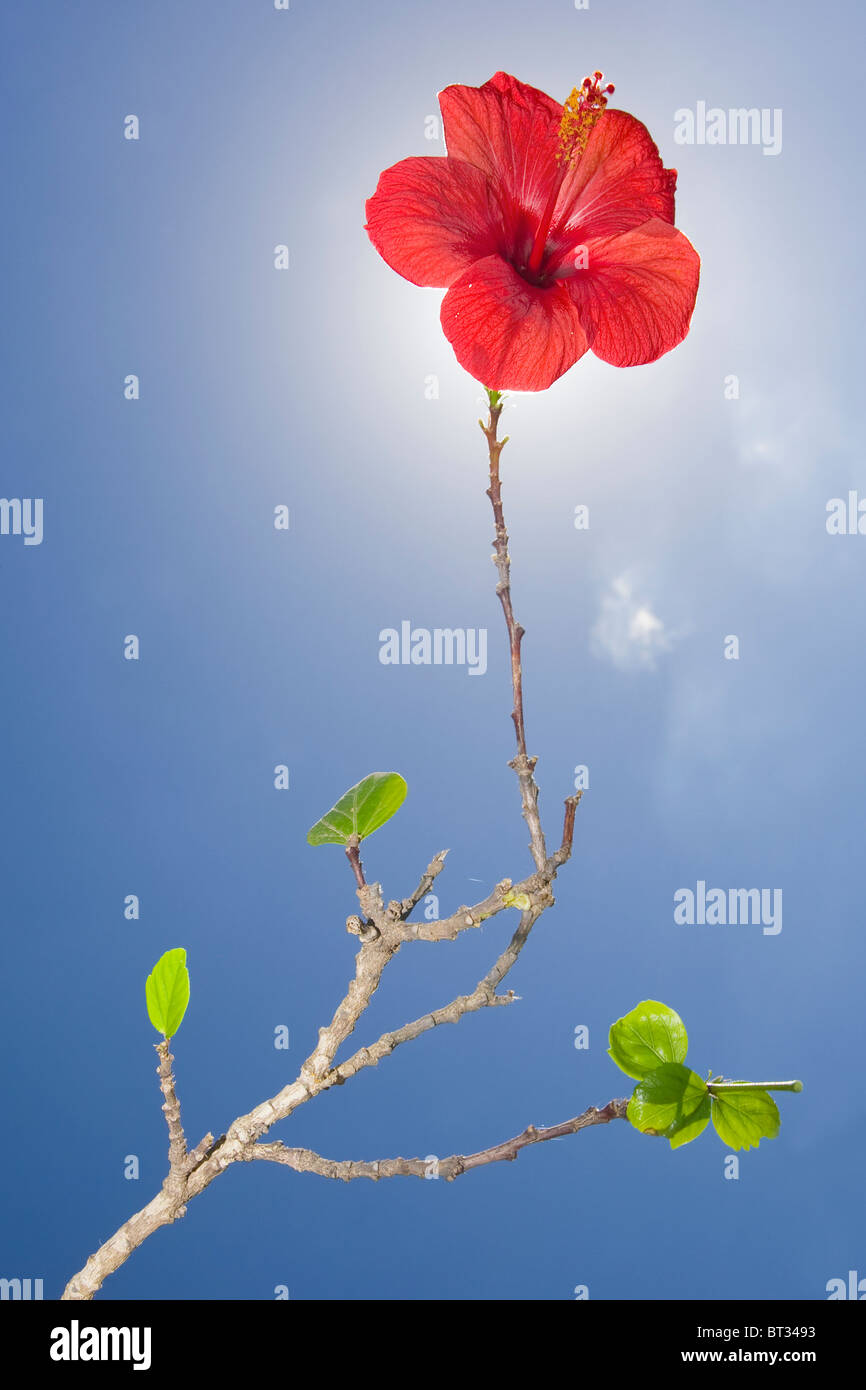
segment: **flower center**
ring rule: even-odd
[[[592,77],[585,78],[580,88],[574,88],[564,104],[559,133],[559,145],[555,159],[556,167],[547,202],[535,235],[526,270],[536,276],[541,266],[558,195],[569,168],[580,159],[587,145],[591,132],[607,105],[608,97],[614,90],[612,83],[602,88],[603,73],[596,71]]]

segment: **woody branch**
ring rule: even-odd
[[[495,522],[494,559],[498,574],[497,593],[503,608],[509,640],[517,754],[510,764],[517,774],[524,816],[529,827],[535,871],[516,884],[504,878],[487,898],[438,922],[410,923],[407,918],[444,866],[445,850],[434,857],[413,894],[385,905],[380,884],[365,882],[357,843],[347,846],[363,917],[352,915],[346,929],[360,937],[353,977],[329,1024],[319,1030],[318,1042],[293,1082],[243,1116],[238,1117],[215,1142],[209,1133],[190,1154],[186,1150],[167,1042],[159,1046],[161,1083],[170,1139],[170,1167],[161,1191],[95,1252],[62,1293],[63,1300],[91,1299],[106,1279],[157,1229],[185,1215],[187,1203],[236,1162],[262,1157],[334,1176],[370,1176],[375,1166],[378,1176],[417,1175],[413,1166],[422,1160],[382,1160],[375,1164],[336,1165],[309,1152],[259,1143],[272,1127],[317,1094],[345,1081],[435,1027],[458,1022],[468,1013],[514,1002],[515,992],[497,992],[518,958],[537,919],[554,901],[551,886],[558,870],[570,858],[578,794],[566,799],[561,847],[548,856],[538,811],[538,790],[534,777],[535,759],[527,755],[524,724],[521,655],[523,631],[513,614],[508,543],[501,498],[499,457],[506,441],[496,438],[502,403],[491,398],[489,421],[482,426],[489,445],[491,498]],[[520,918],[508,944],[473,991],[392,1031],[335,1065],[337,1051],[354,1030],[379,985],[385,968],[406,941],[447,941],[512,907],[520,907]],[[589,1126],[622,1117],[625,1102],[617,1100],[545,1130],[528,1129],[515,1138],[471,1156],[453,1155],[439,1172],[451,1179],[474,1167],[512,1158],[526,1145],[576,1133]],[[283,1153],[296,1156],[294,1164]]]
[[[251,1145],[244,1157],[249,1160],[260,1160],[280,1163],[298,1172],[307,1172],[331,1179],[347,1181],[364,1178],[374,1181],[393,1177],[440,1178],[450,1182],[474,1169],[503,1161],[514,1161],[523,1149],[532,1145],[566,1137],[591,1127],[627,1118],[628,1098],[616,1098],[601,1108],[591,1107],[578,1116],[553,1126],[539,1128],[530,1125],[520,1134],[506,1141],[470,1155],[454,1155],[432,1161],[428,1158],[395,1158],[370,1161],[338,1161],[327,1159],[309,1149],[290,1148],[280,1142]]]
[[[530,847],[537,869],[542,870],[547,858],[545,843],[538,810],[538,788],[533,776],[537,759],[527,754],[523,702],[521,648],[524,630],[515,618],[511,596],[508,539],[502,503],[499,465],[501,453],[509,438],[498,439],[498,426],[503,407],[502,398],[496,393],[489,393],[490,404],[488,422],[478,421],[488,443],[490,485],[487,492],[493,508],[495,527],[493,559],[498,573],[496,592],[502,606],[509,638],[513,700],[512,718],[517,742],[517,754],[510,764],[517,774],[525,818],[529,827],[531,839]]]

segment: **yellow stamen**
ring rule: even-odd
[[[567,175],[569,165],[579,159],[586,147],[593,128],[605,110],[608,97],[614,90],[612,83],[602,88],[603,74],[597,70],[591,78],[585,78],[580,88],[574,88],[564,105],[559,134],[559,146],[556,156],[556,164],[560,166],[552,175],[546,204],[535,232],[526,268],[532,276],[538,275],[541,267],[557,199]]]
[[[560,126],[557,162],[571,163],[580,158],[587,145],[591,132],[607,105],[608,95],[615,91],[612,83],[601,89],[603,74],[597,70],[591,78],[587,77],[579,88],[574,88],[564,104]]]

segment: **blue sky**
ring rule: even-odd
[[[850,4],[700,5],[505,0],[429,5],[158,1],[4,13],[6,165],[3,497],[44,499],[43,544],[0,535],[4,821],[0,850],[7,1048],[2,1276],[43,1277],[47,1297],[161,1184],[166,1148],[143,979],[167,947],[188,948],[193,1000],[173,1050],[189,1139],[216,1132],[293,1078],[352,975],[354,887],[340,851],[306,846],[306,828],[350,785],[373,769],[398,769],[411,787],[405,806],[365,849],[367,873],[402,898],[438,849],[452,850],[438,887],[443,915],[530,867],[513,775],[507,655],[495,593],[478,388],[458,366],[438,324],[439,292],[415,288],[387,269],[363,233],[364,205],[383,168],[408,155],[443,153],[424,133],[441,87],[508,71],[559,98],[599,66],[678,172],[677,222],[702,254],[702,283],[690,337],[654,366],[620,371],[588,356],[546,393],[509,402],[503,470],[516,610],[525,627],[526,723],[552,839],[578,763],[590,769],[571,862],[510,981],[522,1002],[437,1030],[300,1111],[273,1135],[339,1159],[470,1152],[629,1090],[605,1052],[608,1025],[644,997],[666,1000],[689,1026],[691,1065],[759,1079],[801,1076],[805,1092],[781,1098],[782,1134],[741,1157],[738,1181],[724,1180],[725,1148],[711,1131],[677,1153],[619,1123],[539,1148],[455,1182],[331,1183],[264,1164],[236,1167],[137,1252],[103,1291],[112,1298],[268,1299],[284,1284],[293,1299],[569,1299],[584,1284],[592,1299],[822,1299],[828,1279],[866,1268],[862,1195],[862,934],[864,537],[827,535],[826,502],[866,486],[862,447],[860,110],[861,12]],[[356,1035],[358,1045],[471,989],[508,940],[504,916],[452,945],[401,951]],[[488,669],[382,666],[377,634],[407,618],[416,626],[488,629]],[[676,926],[672,895],[698,883],[783,890],[784,928]],[[782,110],[782,150],[675,143],[675,112],[698,105]],[[290,766],[290,790],[273,789],[274,765]],[[271,525],[278,503],[292,510],[288,533]],[[140,661],[122,659],[128,633],[140,637]],[[127,114],[139,115],[140,140],[122,138]],[[128,893],[141,897],[140,920],[123,918]],[[274,270],[275,245],[290,247],[290,269]],[[127,374],[140,377],[140,400],[123,399]],[[291,1030],[288,1054],[271,1043],[279,1024]],[[577,505],[589,506],[590,529],[574,530]],[[124,1179],[125,1156],[138,1156],[140,1179]]]

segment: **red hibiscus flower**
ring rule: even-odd
[[[601,72],[573,91],[565,106],[502,71],[478,89],[454,84],[439,94],[448,154],[444,157],[410,157],[385,170],[367,207],[367,230],[375,248],[391,267],[414,284],[447,289],[441,308],[441,323],[461,365],[489,389],[545,390],[588,350],[617,367],[650,363],[681,342],[687,333],[698,287],[700,257],[674,224],[675,170],[666,170],[646,126],[624,111],[605,109],[612,87],[601,88]]]

